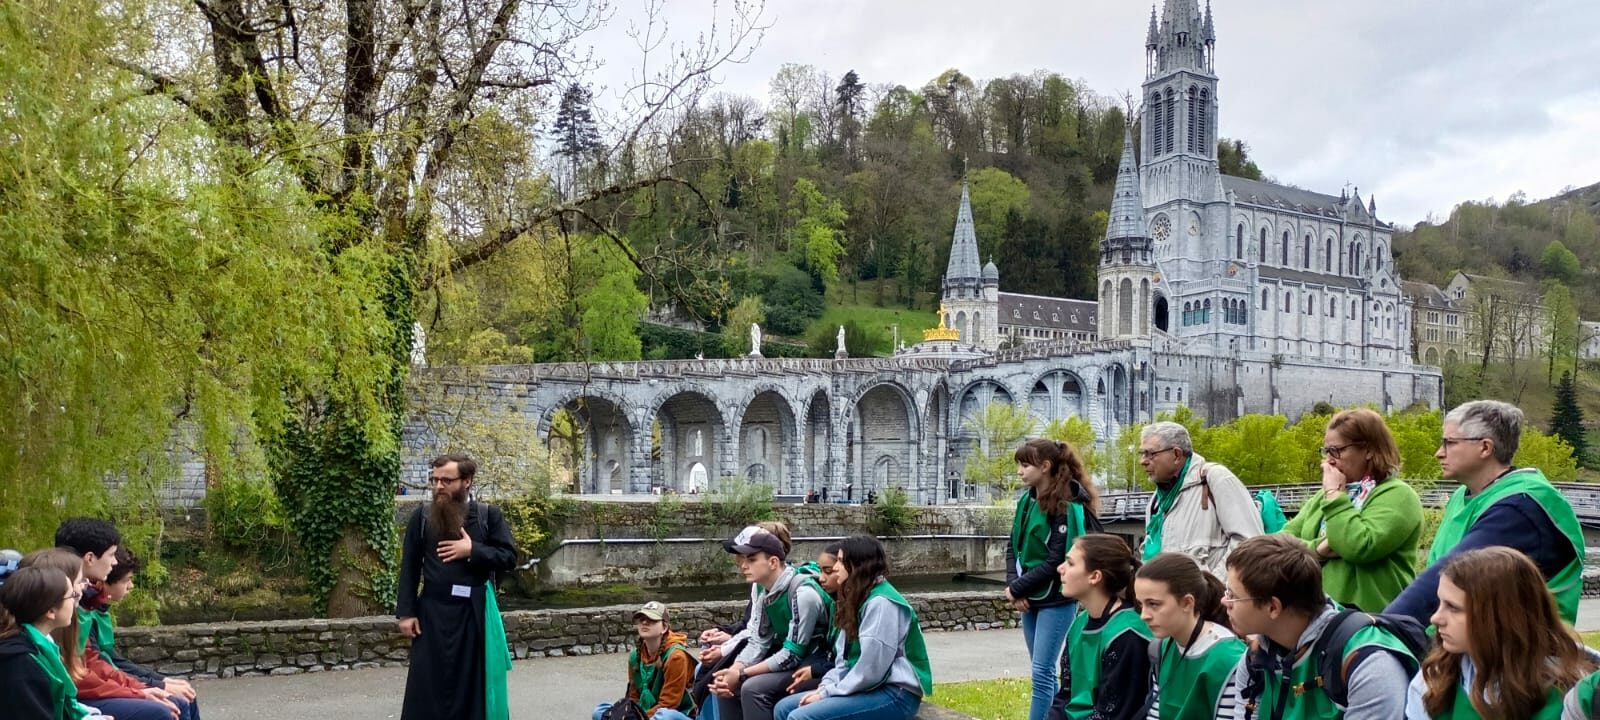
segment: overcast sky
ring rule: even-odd
[[[1334,195],[1349,182],[1367,196],[1375,193],[1381,219],[1408,224],[1447,212],[1461,200],[1507,197],[1520,189],[1533,200],[1600,181],[1600,4],[1592,0],[1465,0],[1413,2],[1402,0],[1214,0],[1221,135],[1248,141],[1257,164],[1278,180]],[[945,0],[769,0],[765,15],[771,27],[747,64],[729,67],[720,77],[723,90],[768,99],[768,80],[783,63],[811,64],[837,77],[854,68],[865,83],[899,83],[915,89],[951,66],[978,80],[1046,69],[1083,81],[1102,96],[1139,91],[1150,4],[1131,0],[956,2]],[[612,88],[625,86],[639,55],[623,29],[644,16],[644,0],[614,0],[615,18],[602,33],[592,36],[596,56],[608,61],[595,80]],[[672,35],[686,38],[710,24],[711,0],[663,0]]]

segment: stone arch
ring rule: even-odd
[[[922,417],[922,446],[925,454],[926,468],[934,475],[924,478],[924,487],[918,489],[913,499],[929,504],[958,500],[963,496],[959,473],[952,474],[951,469],[954,465],[949,435],[951,398],[947,383],[941,378],[929,391]]]
[[[1437,348],[1431,346],[1426,349],[1424,355],[1424,364],[1431,366],[1439,366],[1439,354]]]
[[[1047,422],[1085,415],[1085,383],[1075,371],[1057,368],[1042,372],[1033,379],[1029,400],[1029,408],[1039,422],[1041,429]]]
[[[970,343],[971,339],[968,329],[968,321],[966,311],[960,311],[956,313],[955,328],[958,332],[960,341]]]
[[[635,466],[640,459],[635,457],[636,429],[624,409],[630,404],[612,393],[590,389],[571,391],[540,415],[538,426],[548,448],[566,458],[563,464],[571,473],[570,479],[561,484],[579,493],[590,494],[625,493],[644,489],[631,487]],[[554,431],[554,420],[558,412],[564,409],[573,420],[572,437],[557,437]]]
[[[818,388],[813,391],[808,399],[805,411],[804,450],[804,461],[808,490],[820,490],[829,486],[831,455],[831,441],[834,434],[831,403],[825,390]]]
[[[967,434],[965,427],[968,418],[980,411],[991,402],[1000,402],[1015,403],[1017,395],[1003,383],[992,379],[979,379],[968,383],[954,396],[958,403],[955,407],[957,411],[954,432],[963,436]]]
[[[760,481],[772,483],[779,493],[794,494],[800,491],[800,479],[792,477],[788,470],[792,464],[792,457],[797,447],[797,421],[787,399],[778,389],[766,389],[755,393],[745,405],[739,419],[738,452],[740,457],[736,465],[738,472],[754,482],[757,478],[750,468],[760,468]]]
[[[705,489],[691,486],[691,471],[697,463],[708,475],[708,483],[742,470],[725,466],[721,454],[725,440],[726,425],[722,412],[713,400],[714,394],[700,387],[688,386],[662,397],[652,408],[649,416],[654,424],[659,424],[660,440],[660,457],[657,475],[664,486],[680,492]]]
[[[1445,356],[1446,365],[1454,365],[1458,363],[1459,357],[1456,349],[1448,349]]]
[[[886,487],[915,488],[914,461],[918,440],[917,436],[918,422],[917,411],[911,393],[898,383],[880,382],[868,387],[855,398],[849,437],[849,461],[851,466],[849,496],[859,500],[869,489],[881,494]],[[894,460],[893,474],[881,477],[872,472],[881,466],[884,457]]]
[[[1154,308],[1154,314],[1155,328],[1163,332],[1168,332],[1170,327],[1170,310],[1168,301],[1164,294],[1159,291],[1155,293]]]

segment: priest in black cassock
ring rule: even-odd
[[[397,606],[400,632],[413,640],[401,720],[505,720],[509,717],[505,679],[511,662],[492,584],[493,572],[513,570],[517,556],[513,538],[498,508],[471,499],[469,492],[476,469],[475,461],[463,454],[448,454],[432,460],[430,478],[434,492],[432,502],[419,508],[411,515],[403,540]]]

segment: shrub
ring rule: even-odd
[[[759,521],[776,519],[773,504],[775,489],[773,485],[765,483],[753,483],[741,477],[732,477],[715,482],[704,498],[712,523],[725,526],[740,527]]]
[[[868,530],[875,535],[900,536],[915,525],[917,510],[910,503],[908,493],[897,487],[892,487],[885,490],[875,505],[869,506]]]

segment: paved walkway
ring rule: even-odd
[[[379,720],[398,717],[405,680],[405,668],[381,668],[274,677],[256,677],[195,681],[206,720],[241,720],[249,718],[336,720]],[[520,660],[514,663],[508,682],[513,717],[537,720],[588,719],[596,703],[614,700],[626,691],[626,654]],[[926,638],[939,682],[1027,676],[1029,667],[1020,630],[1005,630],[929,633]]]
[[[382,668],[275,677],[256,677],[196,681],[207,720],[243,720],[247,718],[337,720],[381,720],[398,717],[405,680],[405,668]],[[596,703],[615,699],[625,692],[625,654],[520,660],[514,664],[508,682],[513,717],[541,720],[587,719]],[[1028,676],[1028,662],[1019,629],[1004,630],[930,633],[926,636],[937,678],[941,682]],[[1600,631],[1600,599],[1585,599],[1580,606],[1577,628]]]

